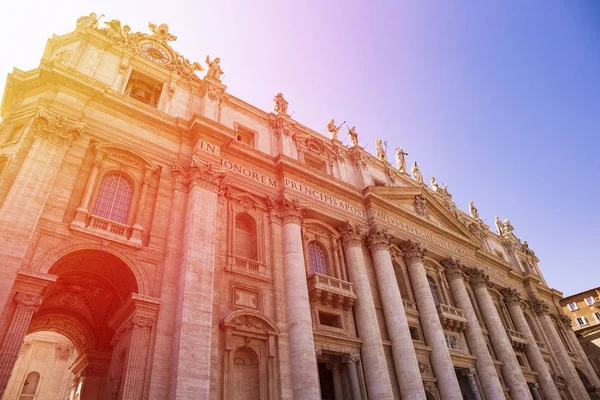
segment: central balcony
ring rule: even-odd
[[[467,322],[463,310],[443,304],[438,304],[437,309],[441,324],[444,329],[458,332],[462,332],[466,328]]]
[[[525,350],[527,346],[527,341],[522,333],[511,329],[506,329],[507,334],[514,350],[517,351],[525,351]]]
[[[264,280],[268,280],[267,269],[267,265],[256,260],[246,258],[231,254],[229,254],[226,269],[231,272],[242,274],[256,278]]]
[[[325,275],[314,273],[308,277],[308,286],[310,301],[325,306],[347,310],[352,307],[356,298],[351,283]]]

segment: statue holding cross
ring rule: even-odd
[[[405,158],[408,154],[403,151],[402,147],[400,147],[396,149],[396,151],[395,155],[397,168],[401,173],[405,173],[406,169],[406,162]]]

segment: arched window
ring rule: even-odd
[[[427,276],[427,278],[432,295],[436,306],[440,304],[437,288],[437,284],[434,279],[430,276]]]
[[[399,288],[402,299],[408,300],[410,301],[409,291],[403,271],[400,265],[399,265],[395,262],[393,262],[393,264],[394,270],[396,274],[396,278]]]
[[[133,192],[133,185],[120,173],[106,175],[102,180],[94,209],[94,215],[123,224],[127,224],[127,219],[131,204]]]
[[[320,244],[314,241],[313,241],[308,244],[308,260],[311,273],[317,273],[325,275],[328,275],[328,265],[326,252]]]
[[[236,216],[235,221],[234,248],[235,255],[252,260],[258,260],[257,245],[257,230],[255,221],[248,213],[241,213]]]
[[[27,376],[23,385],[23,387],[21,393],[23,395],[33,395],[36,393],[38,384],[40,379],[40,374],[37,372],[30,372]]]

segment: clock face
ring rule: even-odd
[[[143,55],[147,58],[155,63],[163,65],[169,63],[170,59],[169,55],[166,50],[159,46],[153,43],[149,42],[145,42],[140,45],[140,50]]]

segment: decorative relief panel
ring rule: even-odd
[[[230,298],[230,307],[233,309],[239,309],[243,308],[256,310],[259,311],[261,310],[261,291],[257,289],[247,286],[241,285],[233,282],[231,283]]]

